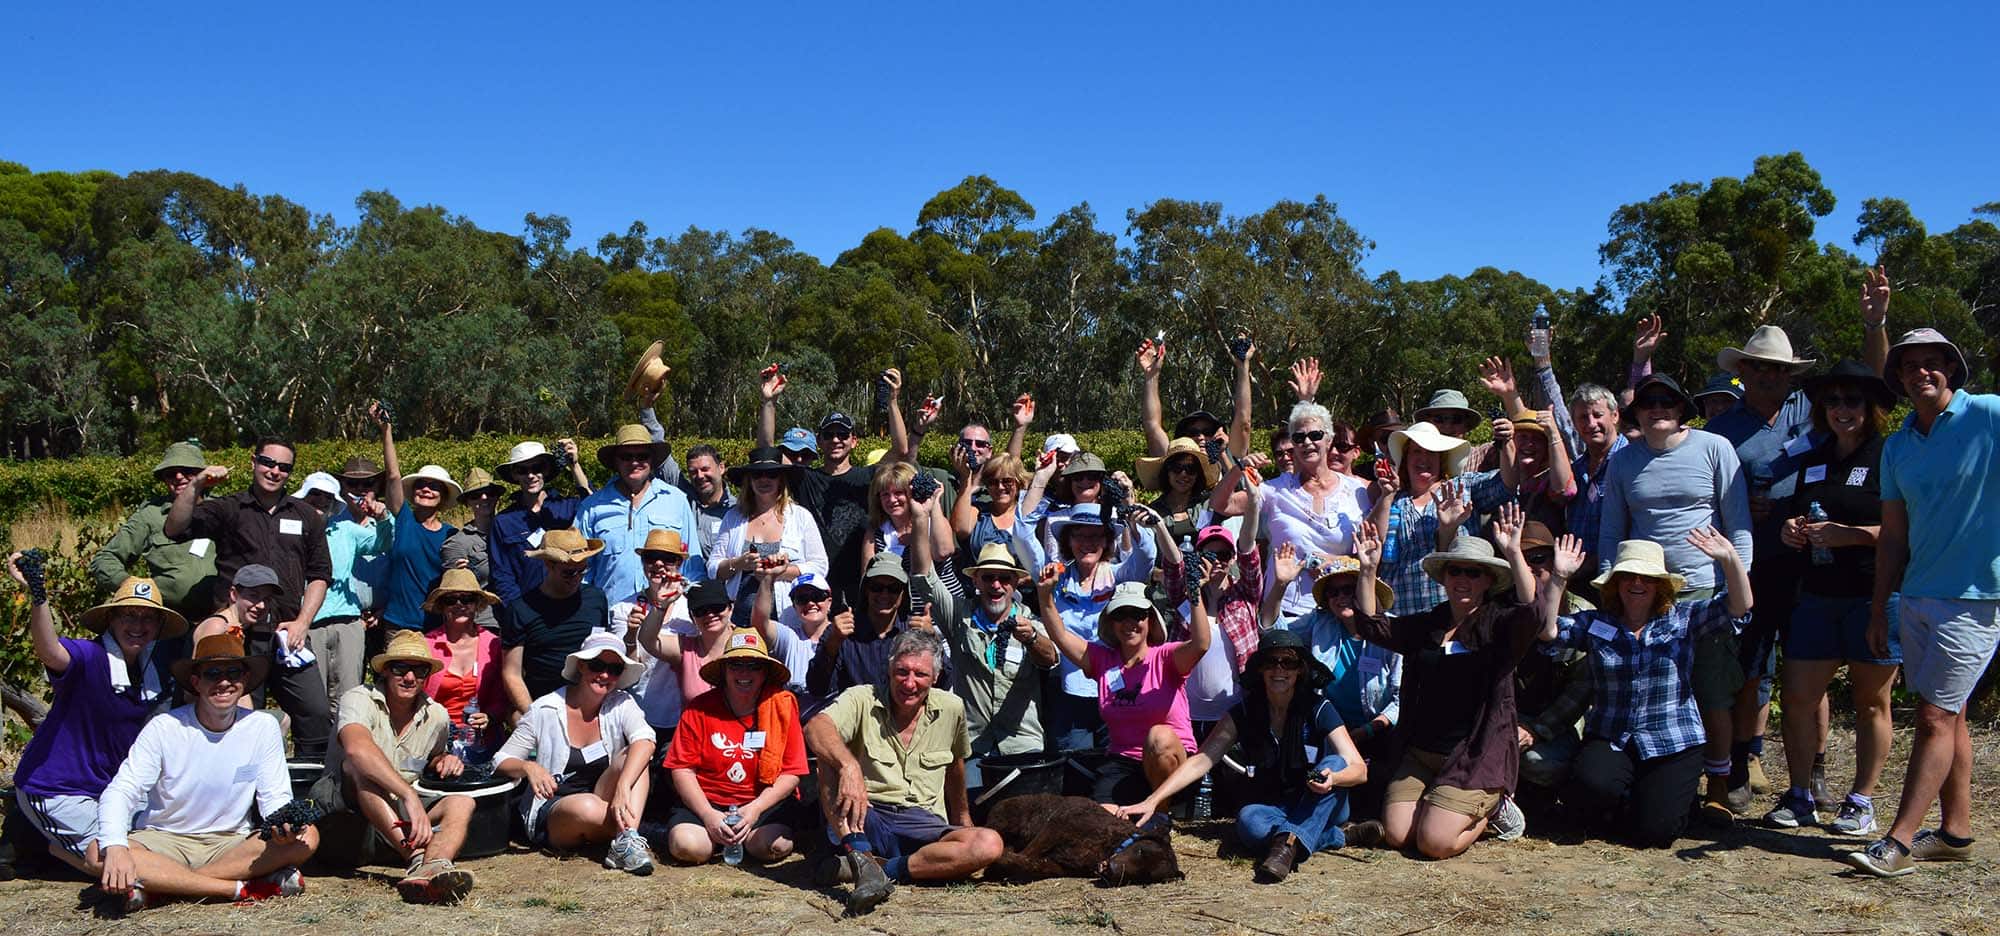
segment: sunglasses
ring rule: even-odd
[[[1868,402],[1865,397],[1857,395],[1847,395],[1827,394],[1820,398],[1822,404],[1827,407],[1834,408],[1847,408],[1858,409],[1865,408]]]
[[[791,593],[790,597],[794,604],[811,604],[828,601],[832,598],[829,594],[808,589],[795,588]]]
[[[1267,662],[1266,666],[1271,669],[1288,670],[1294,671],[1303,669],[1303,661],[1296,656],[1285,656],[1281,657],[1274,657]]]
[[[412,487],[412,492],[424,492],[442,495],[446,490],[443,485],[433,482],[417,482]]]
[[[427,665],[405,661],[392,661],[385,665],[386,672],[392,677],[404,677],[413,675],[428,676],[431,668]]]
[[[900,592],[904,587],[901,583],[892,581],[886,582],[878,581],[871,581],[865,584],[865,590],[870,593],[882,594]]]
[[[1010,574],[1002,573],[988,573],[978,576],[977,581],[985,585],[1003,585],[1010,586],[1016,583],[1016,577]]]
[[[1295,444],[1303,445],[1309,443],[1316,443],[1326,438],[1327,434],[1326,430],[1314,430],[1310,431],[1294,431],[1289,436]]]
[[[747,479],[753,482],[760,480],[775,480],[781,478],[781,473],[776,471],[754,471],[746,473]]]
[[[261,454],[253,456],[253,463],[261,467],[287,474],[291,473],[294,467],[293,462],[282,462]]]
[[[1357,590],[1354,584],[1350,583],[1348,584],[1327,586],[1326,593],[1329,598],[1338,597],[1353,597]]]
[[[1678,399],[1668,396],[1648,396],[1641,399],[1635,400],[1634,407],[1641,410],[1648,409],[1680,409],[1681,403]]]
[[[737,659],[726,662],[726,669],[739,672],[761,671],[767,667],[762,661]]]
[[[1550,548],[1538,548],[1524,552],[1524,560],[1532,566],[1539,566],[1552,564],[1554,557],[1554,550]]]
[[[1168,474],[1194,474],[1199,470],[1193,463],[1185,461],[1177,461],[1168,464],[1165,469]]]
[[[600,658],[585,661],[583,665],[592,673],[616,676],[621,676],[625,669],[625,665],[622,661],[612,660],[608,661]]]
[[[1476,422],[1476,418],[1462,413],[1445,413],[1433,416],[1433,421],[1439,425],[1469,425]]]
[[[990,439],[974,439],[961,437],[959,441],[963,444],[979,449],[988,450],[992,449],[992,443]]]
[[[161,475],[167,478],[193,477],[198,475],[200,471],[193,469],[176,467],[161,470]]]
[[[477,597],[461,593],[442,596],[439,601],[442,606],[471,605],[477,603]]]
[[[832,429],[823,429],[818,432],[821,438],[832,440],[842,440],[854,438],[854,433],[850,430],[838,428]]]
[[[1444,570],[1445,574],[1448,578],[1479,578],[1486,577],[1489,573],[1483,567],[1473,566],[1447,565]]]
[[[242,683],[247,676],[248,668],[243,666],[212,666],[202,669],[199,673],[201,678],[211,682],[221,682]]]

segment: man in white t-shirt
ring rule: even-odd
[[[268,818],[292,801],[281,726],[271,714],[239,708],[238,701],[268,674],[269,658],[245,656],[242,638],[225,632],[201,639],[191,659],[174,663],[175,681],[190,688],[195,701],[152,719],[140,733],[127,758],[100,798],[98,840],[104,865],[99,887],[107,894],[124,898],[126,912],[137,911],[159,897],[181,896],[242,901],[294,895],[303,891],[304,879],[296,866],[312,855],[319,841],[311,825],[274,825],[253,833],[249,817],[253,803]]]

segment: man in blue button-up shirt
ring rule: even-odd
[[[677,531],[690,550],[681,573],[692,582],[706,578],[700,535],[691,501],[682,491],[654,477],[654,468],[666,456],[667,443],[652,441],[643,425],[620,426],[611,444],[597,452],[600,462],[612,471],[612,481],[585,499],[578,511],[574,526],[588,538],[603,539],[606,548],[590,560],[585,579],[617,603],[638,594],[645,581],[641,560],[635,551],[653,529]]]

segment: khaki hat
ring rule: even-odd
[[[501,603],[499,597],[481,586],[475,573],[468,569],[453,568],[444,570],[437,586],[433,588],[422,605],[423,610],[435,613],[441,612],[443,606],[441,600],[445,596],[457,594],[472,594],[478,596],[482,606],[492,606]]]
[[[1106,628],[1115,612],[1134,608],[1144,610],[1149,618],[1148,645],[1157,645],[1167,642],[1164,621],[1158,608],[1148,594],[1148,582],[1120,582],[1114,588],[1112,596],[1098,617],[1098,641],[1108,647],[1117,647],[1118,643]]]
[[[1445,567],[1450,564],[1477,565],[1490,570],[1493,581],[1489,589],[1489,595],[1514,588],[1512,565],[1497,555],[1491,542],[1482,537],[1461,531],[1454,539],[1450,549],[1431,552],[1421,560],[1421,567],[1428,576],[1441,584],[1446,582]]]
[[[1020,566],[1012,551],[1006,545],[999,543],[990,543],[980,548],[975,563],[963,570],[969,577],[974,576],[981,572],[998,572],[1011,573],[1016,576],[1016,581],[1029,577],[1029,572]]]
[[[689,551],[679,532],[674,530],[654,529],[649,531],[646,538],[641,545],[632,551],[643,556],[647,553],[665,553],[685,558],[689,555]]]
[[[1337,556],[1323,566],[1320,571],[1319,578],[1314,581],[1312,591],[1315,603],[1323,610],[1330,610],[1330,600],[1327,592],[1336,578],[1352,575],[1358,578],[1360,567],[1358,560],[1352,556]],[[1375,581],[1378,615],[1386,612],[1393,607],[1395,597],[1394,590],[1387,582],[1378,577]]]
[[[1523,553],[1532,548],[1545,547],[1552,547],[1556,545],[1556,538],[1550,529],[1543,523],[1539,521],[1529,521],[1524,524],[1520,537],[1520,545]]]
[[[463,489],[458,496],[460,500],[484,492],[490,492],[496,499],[504,494],[505,488],[494,477],[481,467],[474,467],[469,470]]]
[[[1168,461],[1178,457],[1192,458],[1203,480],[1203,487],[1212,489],[1220,480],[1221,470],[1219,465],[1209,460],[1204,450],[1191,438],[1182,437],[1171,440],[1165,453],[1158,457],[1142,457],[1135,460],[1135,469],[1139,484],[1146,489],[1163,490],[1165,467]]]
[[[151,472],[156,478],[170,469],[185,469],[198,472],[207,467],[207,463],[198,445],[190,441],[171,443],[166,449],[161,460]]]
[[[595,631],[585,639],[580,647],[565,657],[562,670],[563,681],[572,684],[578,683],[583,662],[598,658],[607,652],[613,653],[625,664],[615,688],[627,689],[639,682],[645,676],[645,668],[641,662],[627,655],[620,638],[607,631]]]
[[[1967,380],[1969,370],[1963,352],[1940,332],[1931,328],[1918,328],[1905,333],[1892,345],[1886,357],[1883,378],[1897,396],[1908,396],[1900,376],[1901,358],[1909,348],[1928,345],[1941,347],[1949,351],[1954,359],[1956,366],[1953,372],[1947,376],[1947,387],[1953,390],[1961,388]]]
[[[635,397],[641,396],[663,386],[671,368],[661,360],[664,341],[655,341],[640,356],[629,378],[626,390],[628,395]]]
[[[698,669],[701,679],[712,686],[721,687],[725,684],[724,670],[730,659],[753,659],[765,664],[770,673],[765,685],[781,688],[790,682],[790,672],[783,663],[769,654],[765,639],[755,630],[748,628],[737,628],[731,633],[725,651],[720,657],[706,662]]]
[[[1081,452],[1074,455],[1058,474],[1062,477],[1069,477],[1077,474],[1093,472],[1109,475],[1108,468],[1100,456],[1090,452]]]
[[[365,457],[357,456],[347,460],[341,470],[337,473],[339,477],[352,480],[378,480],[385,474],[384,470],[371,459]]]
[[[596,457],[603,466],[615,472],[619,469],[612,459],[613,454],[620,449],[637,447],[647,449],[649,462],[656,467],[667,458],[671,450],[668,443],[654,441],[645,426],[637,424],[628,424],[619,426],[611,441],[597,450]]]
[[[885,551],[876,554],[869,562],[863,576],[863,581],[879,577],[891,578],[906,586],[910,580],[907,572],[904,568],[902,558],[894,553]]]
[[[433,464],[423,465],[416,473],[400,479],[405,500],[412,498],[415,487],[418,482],[427,480],[438,483],[446,488],[446,493],[439,505],[440,510],[448,508],[455,502],[461,491],[461,487],[443,467]]]
[[[1420,423],[1430,421],[1434,415],[1441,411],[1456,411],[1466,413],[1472,421],[1472,425],[1476,426],[1484,421],[1483,416],[1469,405],[1468,399],[1463,392],[1453,389],[1444,389],[1434,392],[1425,406],[1414,411],[1412,418]]]
[[[243,693],[247,695],[261,685],[268,673],[270,661],[267,657],[252,657],[245,654],[243,638],[236,633],[224,632],[202,638],[197,644],[191,657],[173,662],[170,668],[177,682],[183,687],[192,688],[195,672],[206,664],[216,662],[240,662],[246,666],[247,672],[242,685]]]
[[[560,562],[582,562],[604,550],[605,544],[602,539],[586,538],[572,527],[545,531],[540,547],[525,553],[525,557],[552,560]]]
[[[160,624],[156,640],[178,637],[188,632],[187,620],[179,613],[167,607],[160,601],[158,587],[153,579],[144,577],[127,577],[116,590],[110,599],[83,612],[81,622],[85,628],[100,634],[104,631],[116,609],[129,607],[150,609],[160,613]]]
[[[1808,369],[1817,359],[1796,357],[1788,336],[1781,327],[1773,325],[1758,326],[1742,348],[1728,347],[1718,353],[1716,359],[1719,369],[1729,373],[1738,373],[1741,362],[1747,359],[1786,366],[1795,373]]]
[[[1668,570],[1664,561],[1664,551],[1661,545],[1649,540],[1623,540],[1618,544],[1615,559],[1610,569],[1593,580],[1592,585],[1601,589],[1617,574],[1622,572],[1649,578],[1662,579],[1668,584],[1670,593],[1678,594],[1685,585],[1685,578]]]
[[[368,668],[379,676],[383,674],[389,663],[399,661],[416,663],[427,666],[433,672],[441,668],[442,662],[433,655],[428,641],[415,630],[398,630],[388,641],[383,652],[377,654],[370,659]]]
[[[1400,469],[1408,445],[1414,443],[1421,449],[1442,455],[1443,477],[1447,479],[1458,477],[1472,449],[1469,440],[1444,435],[1430,422],[1420,421],[1404,429],[1398,429],[1390,435],[1387,447],[1392,463]]]

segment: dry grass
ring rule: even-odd
[[[8,525],[10,538],[16,550],[36,546],[58,555],[67,555],[77,542],[79,531],[87,524],[114,524],[123,520],[123,510],[107,510],[93,518],[74,516],[62,503],[50,503],[40,510],[24,516]]]

